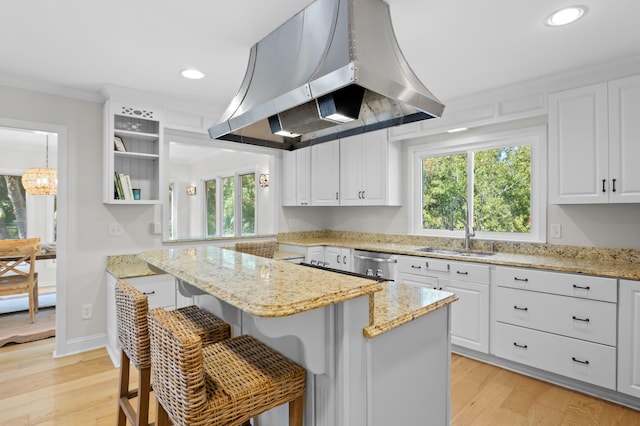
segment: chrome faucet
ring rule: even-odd
[[[465,206],[465,219],[464,217],[463,222],[465,229],[465,251],[470,251],[470,239],[475,236],[475,231],[471,227],[471,217],[470,213],[469,204],[467,198],[461,195],[457,195],[452,198],[451,204],[451,231],[454,227],[454,215],[453,206],[456,201],[463,201]]]

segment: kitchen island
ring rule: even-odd
[[[195,302],[232,324],[235,334],[251,334],[303,365],[308,371],[305,413],[305,426],[362,426],[398,424],[448,424],[450,419],[449,376],[450,364],[449,305],[458,298],[450,293],[418,287],[389,283],[297,265],[287,261],[267,259],[216,247],[208,246],[144,252],[138,256],[153,267],[179,279],[181,291],[194,295]],[[260,425],[286,425],[287,407],[279,407],[261,416]]]

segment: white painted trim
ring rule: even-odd
[[[456,237],[464,236],[463,231],[434,230],[421,230],[420,216],[417,212],[421,210],[421,156],[438,155],[457,154],[461,153],[521,144],[527,144],[532,147],[531,162],[531,213],[536,219],[529,234],[516,233],[476,232],[475,238],[509,241],[519,241],[546,242],[547,214],[547,135],[546,126],[537,126],[528,128],[450,139],[408,147],[409,194],[413,194],[409,202],[409,225],[408,234],[420,235]],[[469,179],[468,183],[467,196],[473,189],[472,174],[467,170]]]
[[[101,333],[99,334],[93,335],[75,339],[71,339],[65,342],[64,352],[55,351],[53,357],[58,358],[76,354],[96,349],[102,348],[107,346],[107,337],[106,333]],[[58,338],[56,334],[56,340]]]
[[[57,225],[58,239],[57,243],[56,294],[56,326],[55,353],[59,356],[67,355],[69,351],[67,339],[67,305],[68,259],[68,165],[68,132],[66,126],[44,123],[10,119],[0,117],[0,127],[11,127],[20,129],[37,130],[58,134],[58,156],[57,160],[58,180],[58,191],[57,195],[58,205],[58,220]]]

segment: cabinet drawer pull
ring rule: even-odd
[[[574,362],[586,365],[589,365],[589,361],[587,360],[580,360],[574,357],[572,357],[572,359]]]
[[[603,193],[606,192],[605,183],[606,185],[606,179],[602,179],[602,191]]]
[[[586,290],[590,290],[590,286],[581,286],[574,284],[573,283],[573,288],[575,289]]]
[[[515,281],[528,282],[528,278],[524,278],[514,277],[514,279]]]
[[[528,311],[528,308],[526,307],[520,307],[516,305],[514,305],[514,309],[524,311]],[[575,317],[574,318],[575,320]]]
[[[468,272],[466,271],[461,271],[457,270],[456,273],[460,275],[468,275]]]
[[[574,316],[572,316],[572,319],[577,321],[588,322],[586,323],[590,322],[590,319],[588,318],[582,318]]]
[[[517,344],[519,343],[515,342],[514,341],[513,345],[519,348],[527,349],[528,347],[528,345],[524,344],[526,345]]]
[[[148,292],[143,292],[143,294],[149,296],[147,295],[151,295],[155,294],[155,291],[152,291]]]
[[[420,265],[416,266],[417,265],[411,265],[411,268],[416,269],[421,269],[421,266]]]

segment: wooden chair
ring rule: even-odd
[[[117,327],[117,334],[121,349],[121,357],[118,408],[118,426],[125,426],[127,418],[133,426],[148,426],[150,382],[151,373],[150,344],[147,318],[148,310],[148,298],[140,291],[123,281],[118,281],[115,287]],[[203,340],[207,344],[230,338],[230,326],[219,318],[195,306],[190,306],[170,311],[166,313],[184,326]],[[129,390],[129,381],[130,363],[134,364],[138,370],[138,388]],[[137,410],[133,408],[130,399],[138,396]]]
[[[154,309],[149,311],[149,325],[151,341],[151,359],[154,390],[158,404],[157,426],[169,425],[171,421],[175,425],[238,425],[270,409],[289,402],[289,426],[302,426],[305,382],[305,369],[251,336],[244,335],[203,347],[202,339],[161,309]]]
[[[267,258],[273,258],[277,242],[274,240],[272,241],[244,242],[236,242],[235,246],[235,250],[237,251]]]
[[[30,239],[6,240],[0,240],[0,295],[9,295],[27,293],[29,300],[29,308],[30,322],[33,323],[38,310],[38,275],[35,271],[35,266],[36,256],[40,251],[40,238],[28,238]],[[24,271],[26,265],[29,271]]]

